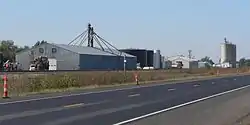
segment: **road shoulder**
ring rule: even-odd
[[[127,124],[130,125],[153,125],[151,124],[164,125],[168,124],[175,125],[209,125],[235,125],[234,123],[239,119],[243,117],[250,112],[250,89],[249,87],[244,89],[230,93],[217,97],[190,105],[176,109],[163,113],[159,114],[143,119]],[[239,125],[243,125],[241,124],[236,124]]]

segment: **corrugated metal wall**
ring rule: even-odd
[[[119,50],[121,51],[137,57],[137,63],[140,63],[140,67],[148,67],[147,60],[147,50],[145,49],[121,49],[123,50]]]
[[[50,58],[56,58],[57,62],[57,70],[72,70],[79,69],[79,54],[72,52],[62,48],[56,46],[52,44],[46,44],[46,43],[34,48],[27,51],[21,52],[16,55],[16,61],[20,63],[25,71],[29,69],[30,61],[39,56],[46,56]],[[53,52],[52,54],[52,48],[56,48],[56,52]],[[42,48],[43,52],[39,50],[41,50]],[[31,54],[32,53],[34,54]]]
[[[81,54],[80,57],[80,69],[83,70],[123,70],[124,66],[124,57],[114,56],[109,56],[95,55],[91,55]],[[130,70],[135,69],[136,69],[137,59],[134,57],[126,57],[126,61],[127,61],[126,65],[126,69]]]
[[[154,57],[153,59],[154,54],[153,50],[147,50],[147,66],[149,67],[153,67],[153,61]]]
[[[25,52],[21,52],[16,55],[16,61],[20,63],[21,69],[25,70],[29,70],[30,62],[31,61],[30,52],[28,51],[23,51]]]

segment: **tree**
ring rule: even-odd
[[[39,42],[41,43],[39,44],[43,44],[48,42],[44,40],[43,40]]]
[[[4,62],[8,60],[13,61],[15,60],[15,55],[16,51],[18,48],[15,44],[14,46],[14,41],[10,40],[5,40],[1,41],[0,51],[3,53],[3,60]]]
[[[250,66],[250,59],[241,58],[239,61],[239,67]]]
[[[31,47],[33,48],[40,45],[40,41],[38,41]]]
[[[16,45],[15,45],[13,40],[0,40],[1,45],[0,46],[0,52],[4,53],[3,54],[3,60],[1,61],[7,62],[5,61],[10,60],[11,62],[15,61],[16,52],[17,53],[31,48],[28,46],[19,47]],[[43,40],[41,41],[37,41],[32,48],[38,46],[42,44],[47,43],[47,41]]]
[[[209,63],[211,65],[215,64],[214,63],[212,59],[210,57],[206,56],[205,57],[200,60],[200,61]]]
[[[245,64],[246,66],[250,66],[250,59],[246,59]]]
[[[18,53],[22,51],[30,49],[30,47],[28,46],[23,46],[25,47],[21,47],[17,48],[16,53]]]
[[[2,40],[1,42],[0,40],[1,45],[0,46],[0,52],[4,53],[3,54],[3,59],[2,61],[6,62],[7,60],[14,61],[15,61],[15,59],[16,53],[21,52],[21,51],[29,49],[29,46],[19,47],[16,45],[15,45],[13,40]]]
[[[239,61],[239,67],[241,67],[245,66],[246,60],[245,58],[241,58]]]
[[[47,43],[47,41],[43,40],[42,41],[38,41],[31,47],[33,48],[42,44]]]
[[[209,58],[211,57],[205,56],[204,58],[200,59],[200,61],[205,62],[205,66],[208,68],[210,68],[214,63],[212,59]]]

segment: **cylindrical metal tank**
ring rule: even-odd
[[[163,70],[166,66],[165,65],[165,57],[161,55],[161,67]]]
[[[154,50],[154,58],[153,65],[154,69],[160,69],[161,63],[161,57],[160,50]]]
[[[170,69],[172,66],[172,61],[167,60],[163,63],[165,63],[165,65],[164,69]]]
[[[121,51],[137,57],[137,63],[140,63],[140,67],[142,67],[142,68],[147,66],[147,51],[144,49],[121,49],[123,50],[119,50]]]
[[[221,61],[220,63],[227,63],[227,62],[231,64],[232,64],[233,67],[237,66],[236,65],[236,45],[231,43],[222,43],[220,47],[221,47],[221,58],[220,62]]]
[[[154,53],[153,50],[147,50],[147,67],[153,67],[153,57]]]

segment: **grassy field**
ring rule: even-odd
[[[250,69],[246,68],[240,69],[204,69],[182,70],[163,70],[141,71],[127,71],[126,74],[122,71],[89,71],[83,72],[85,71],[79,72],[80,71],[72,72],[59,72],[37,73],[9,73],[8,76],[9,93],[13,96],[21,95],[25,93],[36,92],[41,92],[49,90],[58,89],[62,90],[70,88],[87,88],[92,86],[96,87],[108,85],[116,85],[128,83],[133,83],[135,80],[133,75],[137,72],[139,75],[139,80],[142,84],[147,81],[170,80],[200,76],[217,76],[217,71],[220,75],[225,74],[248,73]],[[0,84],[0,94],[3,90],[3,84]]]

